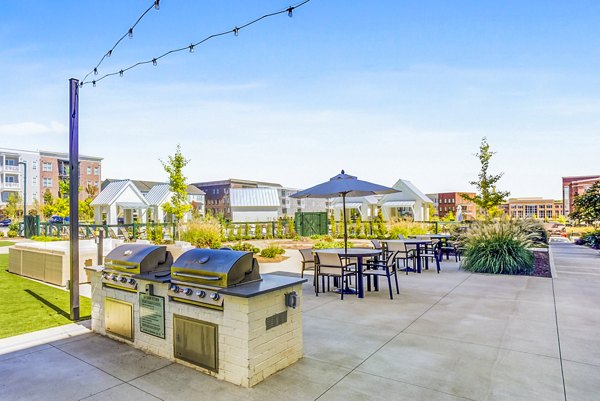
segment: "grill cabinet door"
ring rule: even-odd
[[[174,351],[175,357],[212,371],[218,372],[218,334],[217,325],[181,316],[174,315]]]
[[[130,341],[133,341],[133,304],[110,298],[105,298],[105,323],[106,331],[114,335],[121,337]]]

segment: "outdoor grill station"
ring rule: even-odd
[[[246,387],[251,387],[300,359],[303,353],[301,299],[303,279],[273,274],[260,275],[260,267],[252,253],[229,250],[193,249],[184,253],[174,261],[166,246],[130,243],[117,247],[108,254],[103,265],[88,268],[92,277],[92,329],[99,334],[124,342],[136,348],[191,367],[222,380]]]

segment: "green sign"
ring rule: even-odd
[[[141,293],[139,294],[140,320],[140,331],[147,334],[148,334],[165,339],[165,320],[164,301],[164,297],[162,297]]]

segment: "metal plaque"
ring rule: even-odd
[[[148,334],[165,339],[165,301],[163,297],[141,293],[139,295],[140,332]]]

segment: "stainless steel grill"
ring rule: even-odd
[[[197,305],[218,309],[223,309],[223,300],[219,293],[219,289],[243,285],[261,280],[258,263],[251,252],[246,252],[227,250],[193,249],[182,254],[171,266],[171,284],[169,290],[170,299],[174,301],[190,303]]]
[[[159,271],[165,271],[165,275],[170,274],[169,270],[173,262],[173,258],[170,252],[167,251],[166,246],[151,245],[145,244],[125,244],[114,249],[106,256],[102,278],[103,285],[119,289],[133,292],[137,291],[137,282],[133,276],[136,275],[153,273]]]

